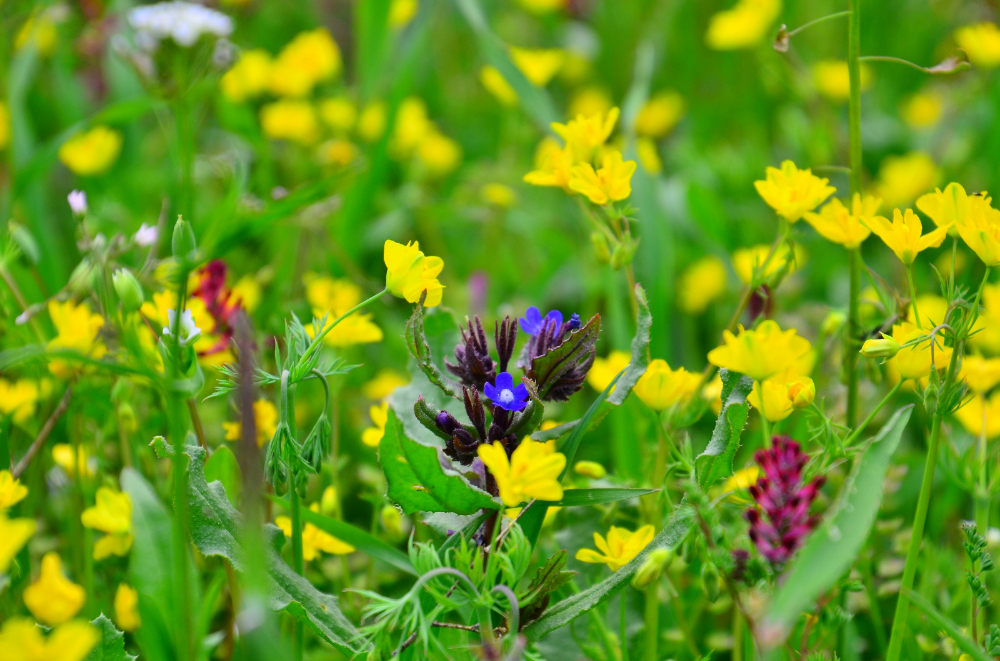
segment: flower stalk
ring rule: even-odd
[[[849,126],[850,191],[851,197],[862,194],[862,167],[861,112],[860,98],[861,93],[860,52],[860,0],[849,0],[848,48],[849,100],[848,106]],[[860,249],[849,250],[850,291],[849,316],[845,341],[845,356],[847,371],[848,400],[847,405],[847,426],[853,428],[856,422],[858,381],[857,358],[854,348],[858,331],[858,315],[860,292]]]

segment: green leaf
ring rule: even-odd
[[[462,538],[470,541],[475,533],[492,513],[490,512],[483,512],[472,521],[463,527],[461,531],[457,531],[451,535],[444,541],[439,550],[439,556],[443,558],[446,551],[451,548],[457,546]]]
[[[444,470],[438,456],[438,448],[422,444],[407,437],[402,424],[394,411],[390,407],[384,436],[379,446],[379,458],[388,482],[388,496],[402,507],[406,515],[418,512],[453,512],[459,514],[473,514],[482,509],[499,509],[500,504],[485,492],[472,486],[465,477],[456,472]]]
[[[723,405],[717,420],[711,439],[702,454],[696,459],[696,466],[700,487],[707,488],[720,479],[733,475],[733,460],[740,445],[740,436],[746,423],[749,411],[749,406],[746,401],[754,382],[749,378],[722,368],[720,374],[723,384],[722,398]]]
[[[975,642],[966,636],[960,626],[935,609],[933,605],[922,596],[910,589],[909,596],[911,603],[924,613],[936,626],[947,634],[963,652],[973,657],[974,661],[994,661],[993,657],[989,655]]]
[[[415,306],[412,314],[406,325],[404,334],[408,349],[416,360],[419,367],[429,380],[446,394],[457,399],[462,400],[461,386],[447,377],[434,361],[424,326],[424,308],[423,303],[426,297],[426,291]]]
[[[606,579],[549,607],[541,617],[522,630],[530,641],[537,641],[559,628],[567,624],[580,615],[606,601],[627,585],[631,577],[641,566],[650,552],[659,548],[676,549],[684,539],[693,523],[693,510],[683,505],[675,512],[673,517],[642,552],[626,565]]]
[[[829,510],[821,526],[813,532],[792,565],[772,600],[770,608],[764,619],[764,626],[769,627],[784,639],[802,611],[810,607],[818,596],[836,582],[852,565],[867,537],[880,507],[885,476],[891,458],[897,447],[912,410],[911,404],[897,411],[856,460],[852,471],[843,484],[838,500]]]
[[[242,490],[242,475],[236,457],[227,445],[221,445],[214,451],[205,464],[205,477],[207,482],[220,481],[228,498],[234,506],[239,506]]]
[[[86,658],[86,661],[136,661],[136,656],[126,653],[124,646],[124,634],[116,628],[109,618],[102,613],[90,623],[100,630],[101,639],[96,646]]]
[[[301,515],[304,521],[312,524],[321,530],[353,546],[359,551],[375,559],[379,560],[408,574],[417,575],[406,554],[367,532],[352,525],[306,508],[301,508]],[[268,499],[290,512],[290,504],[286,499],[268,494]]]
[[[604,504],[626,500],[657,492],[659,489],[629,488],[586,488],[582,489],[565,489],[562,500],[548,505],[555,507],[568,507]]]
[[[525,376],[535,383],[540,397],[544,399],[562,376],[594,354],[601,329],[601,315],[594,315],[585,325],[569,334],[561,344],[551,349],[544,354],[533,359]]]
[[[565,569],[569,553],[565,550],[561,550],[546,561],[545,565],[538,568],[534,577],[524,591],[518,595],[518,605],[521,610],[520,614],[522,627],[528,623],[537,619],[546,609],[554,592],[567,583],[578,573]]]

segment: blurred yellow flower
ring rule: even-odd
[[[761,270],[771,252],[771,244],[762,244],[746,248],[737,249],[732,256],[732,265],[738,277],[746,284],[751,284],[756,273],[758,282],[767,280],[783,269],[787,269],[787,273],[792,273],[802,266],[806,260],[805,250],[797,244],[790,248],[787,242],[781,244],[775,251],[766,269]]]
[[[1000,265],[1000,211],[991,207],[989,198],[978,196],[972,196],[969,200],[969,212],[955,223],[960,236],[969,248],[973,250],[986,266],[993,267]]]
[[[560,501],[563,496],[563,489],[559,482],[559,478],[566,465],[566,456],[555,451],[554,442],[540,443],[525,437],[508,460],[507,451],[501,443],[481,444],[477,448],[478,455],[496,481],[500,497],[504,504],[509,507],[520,505],[525,499],[534,499],[547,501]]]
[[[588,549],[579,549],[574,558],[585,563],[606,564],[611,571],[615,572],[635,558],[653,539],[655,531],[653,525],[646,525],[633,532],[625,528],[611,526],[606,539],[596,531],[593,535],[594,543],[598,550]]]
[[[814,176],[809,169],[799,170],[792,161],[786,160],[781,165],[781,169],[768,167],[766,171],[766,179],[755,181],[755,188],[764,201],[789,222],[794,223],[801,219],[805,213],[813,210],[837,190],[828,185],[828,179]]]
[[[301,97],[308,95],[317,83],[335,76],[339,73],[342,65],[340,50],[330,34],[325,28],[319,28],[300,33],[281,50],[271,66],[269,85],[271,91],[280,96]]]
[[[34,413],[39,396],[39,387],[34,381],[27,379],[21,379],[12,382],[0,377],[0,414],[12,416],[15,423],[22,423],[29,419]]]
[[[919,294],[916,300],[916,311],[912,302],[907,307],[905,319],[912,322],[917,318],[915,312],[919,312],[919,316],[923,327],[927,329],[931,329],[935,326],[945,322],[949,306],[948,302],[943,297],[932,294]]]
[[[11,507],[23,499],[28,494],[28,489],[17,479],[13,477],[12,473],[8,470],[4,470],[0,472],[0,512],[4,512]]]
[[[22,26],[15,38],[14,44],[15,50],[19,51],[31,44],[41,56],[46,57],[54,53],[58,40],[57,24],[47,11],[35,11]]]
[[[957,29],[954,34],[956,42],[966,53],[970,61],[974,66],[986,69],[994,68],[1000,64],[1000,29],[996,24],[989,22],[985,22],[977,24],[966,26]]]
[[[462,161],[462,150],[458,143],[454,140],[436,130],[432,130],[419,144],[417,150],[417,157],[424,164],[431,175],[437,177],[442,177],[454,171]]]
[[[909,203],[933,187],[938,180],[939,172],[930,156],[923,152],[911,152],[901,156],[890,156],[885,158],[880,168],[876,190],[877,194],[888,207],[898,207]]]
[[[553,12],[566,6],[568,0],[518,0],[518,4],[530,12],[540,15]]]
[[[607,472],[603,465],[594,461],[577,461],[573,468],[576,474],[593,479],[600,479],[606,476]]]
[[[78,447],[78,452],[74,453],[73,446],[69,444],[55,444],[52,449],[52,456],[55,463],[62,468],[67,475],[71,478],[77,476],[77,466],[84,466],[85,474],[92,475],[94,471],[92,467],[88,465],[88,458],[83,446]]]
[[[92,176],[101,174],[107,171],[117,159],[120,153],[123,139],[121,133],[105,126],[96,126],[88,131],[76,134],[61,145],[58,151],[58,157],[68,168],[76,174],[83,176]]]
[[[662,158],[661,160],[656,143],[651,138],[638,137],[635,144],[636,153],[640,163],[647,172],[654,175],[659,174],[663,168]]]
[[[957,222],[964,221],[971,211],[970,207],[977,200],[984,201],[981,196],[969,196],[961,185],[953,182],[948,184],[943,191],[937,187],[934,193],[928,193],[921,196],[916,200],[917,208],[932,219],[936,225],[950,230]]]
[[[132,632],[136,631],[141,625],[141,619],[138,607],[138,592],[126,583],[120,583],[116,591],[114,600],[115,622],[123,631]]]
[[[440,304],[444,287],[437,278],[445,265],[440,257],[426,256],[420,251],[418,242],[411,242],[404,245],[387,239],[384,245],[384,261],[387,268],[386,285],[390,293],[411,303],[418,302],[423,292],[427,292],[425,307],[433,307]]]
[[[240,305],[248,312],[254,311],[260,303],[262,296],[261,285],[255,277],[250,275],[245,275],[238,280],[232,287],[230,291],[230,295],[227,301],[227,305]]]
[[[373,143],[381,139],[385,132],[388,119],[388,110],[385,103],[381,101],[373,101],[363,108],[357,120],[357,131],[359,136],[365,141],[369,143]]]
[[[69,620],[77,614],[86,600],[86,593],[83,587],[71,582],[63,575],[61,559],[57,553],[49,552],[42,558],[39,578],[24,590],[23,597],[25,605],[37,620],[48,626],[57,626]]]
[[[324,275],[306,274],[303,279],[306,289],[306,297],[315,318],[320,321],[325,315],[327,325],[331,325],[335,320],[362,302],[362,290],[348,279],[335,279]],[[378,342],[383,339],[383,332],[372,320],[372,314],[357,312],[344,319],[324,337],[324,341],[328,346],[339,347]],[[313,325],[309,324],[305,330],[313,337]]]
[[[849,249],[857,248],[872,232],[866,224],[876,213],[882,201],[874,196],[854,193],[850,210],[838,199],[834,198],[823,207],[819,213],[807,212],[803,217],[818,233],[831,242],[838,243]]]
[[[503,105],[509,107],[515,107],[519,101],[519,97],[517,93],[499,70],[489,64],[481,68],[479,77],[482,85],[488,91]]]
[[[264,399],[259,399],[254,402],[253,407],[257,445],[261,447],[271,440],[276,432],[279,416],[277,408],[271,401]],[[242,425],[240,421],[222,423],[225,433],[225,441],[239,441],[242,437]]]
[[[904,122],[912,128],[919,129],[925,129],[937,124],[943,113],[944,102],[940,94],[934,91],[922,91],[907,97],[900,106],[900,115]]]
[[[319,557],[321,552],[336,555],[345,555],[355,551],[355,547],[321,530],[311,523],[306,523],[302,531],[303,560],[311,561]],[[286,537],[292,537],[292,527],[291,518],[284,516],[280,516],[275,519],[275,523],[284,533]],[[319,512],[319,505],[315,503],[309,507],[312,512]]]
[[[847,62],[842,60],[821,60],[813,65],[812,74],[817,88],[822,95],[833,101],[839,102],[848,101],[850,94],[849,75]],[[860,88],[862,92],[870,88],[874,74],[869,66],[863,63],[860,66]]]
[[[603,392],[611,382],[621,371],[627,367],[631,359],[631,355],[627,352],[619,350],[614,350],[609,353],[607,358],[596,357],[587,376],[587,381],[597,392]]]
[[[13,559],[36,531],[36,522],[30,518],[8,519],[5,513],[0,512],[0,573],[6,573]]]
[[[324,164],[339,167],[345,167],[354,162],[358,155],[358,150],[356,146],[348,140],[340,139],[335,139],[326,142],[321,145],[318,152],[320,162]]]
[[[646,405],[655,410],[662,411],[680,402],[685,401],[697,390],[701,382],[701,374],[691,373],[682,367],[672,370],[665,360],[659,359],[653,359],[649,364],[646,370],[637,382],[633,389],[635,393]]]
[[[82,523],[86,527],[106,533],[94,546],[94,560],[100,560],[112,555],[125,556],[132,546],[132,502],[128,493],[115,491],[107,487],[101,487],[97,489],[95,505],[84,510],[81,516]]]
[[[685,108],[684,100],[679,93],[669,90],[665,90],[656,93],[645,103],[636,117],[634,127],[637,135],[653,138],[662,138],[674,127],[683,116]]]
[[[569,184],[570,189],[585,195],[593,204],[604,205],[611,201],[619,201],[627,198],[631,193],[630,181],[636,167],[636,161],[623,161],[621,153],[616,150],[603,156],[601,168],[596,171],[589,163],[572,166]]]
[[[941,246],[947,232],[947,227],[940,227],[928,233],[922,235],[922,224],[918,216],[910,209],[906,209],[904,214],[898,209],[894,209],[892,223],[882,216],[872,216],[867,222],[871,230],[882,239],[885,244],[890,248],[905,265],[912,264],[918,253],[928,248]]]
[[[1000,382],[1000,358],[986,358],[975,355],[969,355],[964,357],[962,364],[960,375],[965,381],[971,391],[981,394],[989,391]],[[2,473],[0,473],[0,484],[2,484]]]
[[[690,265],[681,273],[678,283],[678,304],[684,312],[694,315],[700,315],[714,302],[726,293],[727,287],[727,275],[724,262],[716,256],[709,255],[699,259]]]
[[[709,47],[716,50],[737,50],[753,46],[770,36],[772,24],[780,14],[782,6],[780,0],[737,0],[736,4],[730,9],[718,12],[711,17],[706,35],[706,42]]]
[[[76,304],[71,299],[61,303],[54,299],[49,299],[48,312],[58,335],[47,344],[48,351],[73,351],[95,360],[104,356],[107,350],[105,345],[98,338],[98,334],[104,323],[103,317],[97,314],[92,314],[87,303]],[[59,359],[50,361],[49,368],[52,373],[62,378],[68,378],[74,371],[68,362]]]
[[[563,138],[567,146],[572,148],[574,154],[581,156],[588,156],[596,149],[604,145],[611,133],[616,123],[620,113],[618,107],[614,107],[605,113],[599,113],[588,116],[580,115],[566,124],[552,123],[551,127],[559,136]]]
[[[337,510],[338,502],[338,495],[335,487],[331,485],[325,488],[321,496],[319,507],[319,511],[326,515],[331,515]]]
[[[385,399],[393,393],[396,388],[403,386],[409,383],[409,379],[395,371],[388,368],[383,368],[377,373],[375,377],[362,386],[362,392],[367,399],[379,401]]]
[[[985,435],[986,439],[994,439],[1000,437],[1000,391],[987,398],[984,394],[976,394],[963,406],[955,411],[954,415],[965,429],[971,434],[975,436]]]
[[[310,103],[297,100],[279,100],[262,106],[260,110],[260,117],[261,127],[265,135],[274,139],[284,139],[306,145],[313,144],[319,136],[319,126],[314,109]]]
[[[771,422],[776,422],[787,418],[795,408],[803,408],[812,403],[812,399],[815,395],[815,387],[810,377],[798,375],[796,369],[792,367],[760,382],[755,381],[752,390],[747,399],[750,404],[757,409]],[[763,402],[760,398],[763,391]]]
[[[730,492],[748,488],[756,483],[760,474],[760,468],[756,465],[752,465],[738,470],[724,483],[723,492]]]
[[[357,121],[358,117],[358,112],[356,106],[348,99],[339,97],[337,98],[330,98],[322,100],[319,105],[319,113],[322,119],[334,130],[340,132],[346,132],[351,130]]]
[[[44,629],[38,626],[29,618],[14,617],[7,620],[0,631],[0,658],[10,661],[83,661],[102,638],[97,628],[82,620],[71,621],[54,628],[46,638]]]
[[[272,60],[271,55],[264,49],[253,49],[244,52],[234,66],[221,77],[220,84],[224,95],[233,102],[240,103],[263,94],[268,88],[271,72]]]
[[[545,87],[560,70],[566,59],[566,52],[561,49],[530,49],[511,46],[509,50],[512,61],[525,76],[529,82],[538,87]]]
[[[747,376],[759,382],[787,369],[811,354],[811,345],[808,340],[798,335],[795,329],[783,331],[774,320],[765,320],[755,329],[747,330],[741,326],[738,336],[727,330],[723,332],[724,344],[710,351],[707,360],[712,364]]]
[[[6,149],[10,141],[10,119],[7,107],[4,103],[0,102],[0,150]]]
[[[483,185],[480,189],[480,196],[483,201],[490,205],[505,209],[514,206],[517,202],[517,194],[515,190],[509,186],[500,183],[492,182]]]
[[[812,379],[806,376],[802,376],[793,380],[787,384],[788,398],[791,402],[793,407],[799,409],[806,408],[814,402],[816,393],[816,389],[815,384]]]
[[[392,0],[389,7],[388,22],[391,27],[395,29],[401,29],[410,23],[419,11],[419,4],[418,0]]]
[[[567,109],[567,117],[602,115],[610,111],[614,105],[608,93],[601,87],[590,85],[578,89],[573,95]]]
[[[931,341],[925,341],[916,345],[901,348],[890,362],[902,378],[920,379],[929,375],[932,368]],[[914,323],[904,321],[893,326],[892,338],[901,346],[910,341],[927,334],[927,331],[919,329]],[[940,336],[933,351],[933,367],[940,370],[948,366],[951,356],[952,349],[940,346]]]
[[[975,328],[978,332],[970,336],[969,343],[981,350],[994,354],[1000,354],[1000,284],[986,284],[983,288],[979,320]]]
[[[374,426],[365,429],[362,433],[362,442],[369,447],[378,447],[384,435],[387,422],[388,407],[389,403],[385,400],[381,404],[371,406],[369,410],[369,416]]]
[[[391,146],[394,153],[398,156],[404,158],[411,156],[417,149],[422,141],[436,128],[428,117],[426,105],[422,99],[412,96],[404,99],[400,102],[395,116]]]
[[[574,157],[571,147],[560,147],[554,138],[546,137],[540,142],[535,154],[535,170],[528,173],[523,178],[526,183],[538,186],[558,186],[569,192],[569,183],[574,162]]]

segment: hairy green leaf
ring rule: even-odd
[[[457,399],[462,398],[460,385],[448,378],[434,361],[424,326],[424,308],[423,303],[426,297],[426,291],[414,308],[413,314],[407,322],[404,334],[408,349],[416,360],[419,367],[430,381],[448,395]]]
[[[111,620],[102,613],[90,623],[99,629],[101,638],[97,645],[86,658],[86,661],[136,661],[136,656],[126,653],[124,646],[124,633],[118,630]]]
[[[720,479],[728,477],[733,474],[733,460],[740,445],[740,436],[746,423],[749,411],[749,406],[746,401],[754,382],[749,378],[722,368],[720,374],[723,384],[723,389],[721,397],[723,404],[710,440],[705,449],[695,462],[701,488],[707,488]]]

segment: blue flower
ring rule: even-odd
[[[512,375],[507,372],[500,372],[495,379],[496,386],[486,382],[484,387],[485,395],[496,405],[504,410],[514,412],[524,409],[528,401],[528,392],[526,386],[522,383],[515,388]]]
[[[521,329],[532,336],[537,336],[550,321],[556,321],[556,328],[561,327],[563,320],[563,314],[558,310],[552,310],[543,318],[539,310],[535,305],[527,309],[525,316],[519,319]]]

